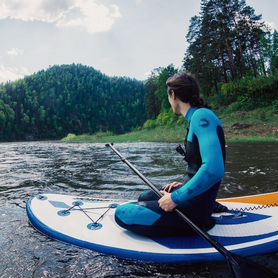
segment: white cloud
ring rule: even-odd
[[[13,81],[22,78],[27,75],[31,74],[31,73],[27,68],[23,67],[19,68],[13,67],[9,67],[5,66],[2,64],[0,64],[0,83],[9,81]]]
[[[144,0],[137,0],[135,1],[136,5],[141,5],[143,1]]]
[[[12,48],[8,50],[7,53],[9,56],[17,56],[23,53],[23,51],[17,48]]]
[[[76,27],[84,30],[90,33],[99,32],[109,31],[116,20],[121,17],[121,15],[118,6],[114,5],[105,6],[105,5],[99,3],[99,0],[2,0],[0,3],[0,19],[13,19],[25,21],[39,21],[54,24],[59,27]]]
[[[63,15],[57,22],[57,26],[68,27],[77,27],[84,28],[91,33],[96,32],[109,31],[116,19],[120,17],[119,8],[115,5],[111,5],[109,8],[101,4],[97,4],[96,1],[88,0],[76,0],[74,5],[67,10]]]

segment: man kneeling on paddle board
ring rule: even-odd
[[[126,229],[145,236],[166,236],[185,235],[193,233],[192,229],[184,223],[177,214],[172,212],[177,207],[198,226],[207,230],[211,228],[214,224],[212,220],[211,215],[215,207],[217,194],[221,181],[224,177],[225,159],[225,142],[223,129],[220,121],[213,111],[207,108],[200,96],[200,90],[197,80],[187,73],[183,72],[170,77],[166,82],[167,86],[168,99],[174,113],[178,115],[183,115],[189,124],[185,141],[185,152],[180,145],[176,150],[183,155],[184,159],[187,163],[186,176],[184,182],[175,182],[165,185],[161,191],[163,195],[160,199],[151,191],[144,192],[138,197],[138,202],[125,204],[120,206],[116,209],[115,218],[116,222],[122,227]]]

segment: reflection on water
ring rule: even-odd
[[[88,196],[123,200],[136,198],[146,187],[139,178],[108,149],[102,144],[69,144],[57,142],[30,142],[26,143],[0,143],[0,246],[1,250],[0,263],[0,277],[150,277],[195,277],[227,277],[226,267],[222,265],[215,265],[190,266],[149,265],[125,261],[54,241],[38,233],[29,225],[25,211],[25,203],[29,196],[44,192],[57,192],[82,196]],[[227,156],[226,175],[219,193],[219,197],[228,197],[277,191],[278,177],[277,157],[278,151],[276,146],[272,144],[252,145],[232,145],[227,148]],[[138,143],[116,145],[122,154],[158,186],[177,180],[182,180],[185,166],[181,156],[175,152],[175,144]],[[277,255],[269,255],[253,259],[277,270]]]

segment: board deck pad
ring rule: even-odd
[[[109,200],[103,200],[58,194],[40,194],[28,200],[26,207],[28,217],[33,226],[42,233],[54,239],[98,252],[131,260],[138,260],[156,263],[181,263],[185,264],[222,261],[226,259],[199,235],[168,237],[144,237],[126,230],[117,225],[114,219],[115,208],[122,203]],[[277,252],[278,246],[278,233],[277,229],[278,217],[278,210],[277,206],[278,192],[273,193],[217,200],[229,208],[229,212],[217,213],[213,214],[216,224],[208,233],[228,250],[236,254],[244,256],[260,255]],[[264,201],[268,199],[268,204]],[[242,209],[247,211],[237,211]]]

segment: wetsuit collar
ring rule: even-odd
[[[190,107],[189,111],[188,109],[186,116],[185,114],[185,120],[188,122],[192,121],[191,120],[191,118],[194,113],[197,109],[197,108]]]

